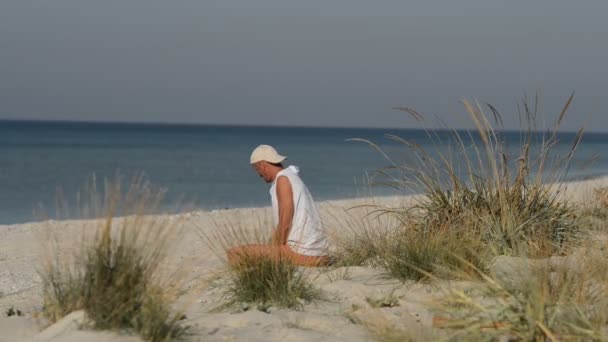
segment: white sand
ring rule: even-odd
[[[349,279],[335,280],[336,276],[344,273],[345,269],[336,269],[324,274],[317,270],[310,271],[326,300],[306,305],[302,311],[272,309],[267,313],[256,310],[235,313],[227,312],[213,313],[209,311],[220,303],[221,288],[209,286],[211,280],[223,267],[223,263],[207,246],[196,231],[200,229],[209,233],[218,228],[217,223],[225,220],[245,226],[251,219],[268,216],[269,208],[249,208],[189,213],[184,223],[185,237],[168,260],[169,268],[188,270],[188,291],[181,302],[186,305],[187,324],[192,326],[188,340],[304,341],[362,341],[371,339],[369,332],[360,322],[364,322],[373,328],[382,329],[396,324],[407,327],[412,334],[420,333],[421,339],[432,318],[427,304],[438,292],[420,284],[401,284],[384,276],[380,271],[362,267],[348,268]],[[107,332],[82,331],[78,329],[78,313],[44,330],[44,321],[36,318],[41,309],[40,280],[37,272],[41,258],[42,244],[47,243],[44,233],[51,229],[63,247],[61,252],[67,256],[78,246],[83,221],[62,221],[29,223],[14,225],[0,226],[0,341],[17,341],[31,339],[41,341],[137,341],[139,337]],[[322,202],[320,206],[325,217],[334,217],[343,209],[364,204],[375,203],[390,206],[401,205],[412,198],[386,197],[387,198],[347,200]],[[595,187],[608,184],[608,177],[568,184],[565,196],[571,200],[584,203],[589,200]],[[391,293],[398,299],[399,307],[372,308],[367,301],[386,297]],[[10,307],[21,310],[24,317],[8,317],[3,313]],[[340,227],[328,219],[328,229],[332,235],[339,234]]]

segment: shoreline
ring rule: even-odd
[[[411,195],[397,195],[375,196],[333,199],[329,200],[316,201],[317,205],[321,208],[325,207],[340,206],[348,207],[349,206],[355,207],[361,205],[365,205],[375,201],[379,204],[384,204],[397,203],[403,200],[407,200],[415,195]],[[209,210],[197,208],[191,210],[187,210],[177,213],[171,213],[163,212],[151,215],[154,216],[179,216],[183,215],[188,216],[215,215],[219,214],[223,215],[243,211],[257,211],[270,210],[270,199],[268,206],[255,206],[214,209]],[[75,223],[80,222],[95,221],[95,218],[70,218],[68,219],[55,219],[35,220],[18,223],[0,224],[0,232],[4,229],[13,229],[19,226],[51,224],[58,223]]]
[[[316,201],[319,208],[336,206],[347,207],[355,207],[361,205],[366,205],[372,203],[383,205],[390,205],[401,204],[405,201],[408,201],[419,194],[411,193],[413,194],[393,195],[378,195],[355,197],[351,197],[321,200]],[[568,200],[577,203],[583,201],[580,193],[574,192],[569,188],[582,185],[608,184],[608,174],[592,174],[586,175],[569,177],[564,182],[556,183],[565,186],[567,190],[563,195],[569,197]],[[211,209],[195,208],[176,213],[162,212],[152,215],[161,215],[177,216],[181,215],[192,216],[199,216],[207,214],[215,215],[219,214],[223,215],[240,211],[258,211],[270,209],[270,199],[267,206],[248,206],[240,207]],[[13,223],[0,223],[0,231],[7,229],[13,229],[19,226],[35,224],[45,224],[61,222],[93,221],[96,218],[70,218],[66,219],[55,219],[35,220]]]

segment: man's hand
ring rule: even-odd
[[[293,222],[294,212],[294,204],[292,188],[289,179],[284,176],[280,176],[277,180],[276,190],[279,210],[279,223],[273,235],[273,243],[277,245],[285,245],[287,242],[288,235]]]

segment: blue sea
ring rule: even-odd
[[[385,134],[392,134],[413,140],[424,147],[432,149],[438,140],[431,140],[423,130],[405,129],[298,128],[290,127],[249,127],[192,125],[100,123],[0,121],[0,225],[34,221],[34,209],[41,206],[53,211],[57,190],[61,189],[67,198],[74,197],[78,191],[94,173],[98,179],[114,176],[117,171],[126,176],[143,172],[154,185],[168,189],[167,203],[183,198],[198,209],[218,209],[269,205],[268,185],[262,181],[249,165],[249,154],[258,144],[270,144],[289,157],[287,164],[300,166],[302,177],[317,200],[347,198],[371,195],[392,195],[402,193],[381,185],[369,187],[366,176],[388,164],[381,154],[366,144],[348,140],[354,138],[367,139],[378,143],[397,159],[409,152],[403,145],[385,138]],[[594,177],[608,173],[608,160],[601,155],[608,148],[608,134],[593,133],[585,135],[576,155],[569,173],[570,178]],[[557,151],[567,151],[575,133],[559,133]],[[505,133],[506,139],[516,145],[521,140],[518,132]],[[440,132],[439,136],[446,135],[450,132]]]

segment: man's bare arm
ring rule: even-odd
[[[277,185],[276,189],[278,202],[279,214],[279,223],[273,235],[273,242],[278,245],[285,245],[287,242],[288,235],[292,225],[294,213],[293,193],[291,185],[288,178],[284,176],[280,176],[277,180]]]

